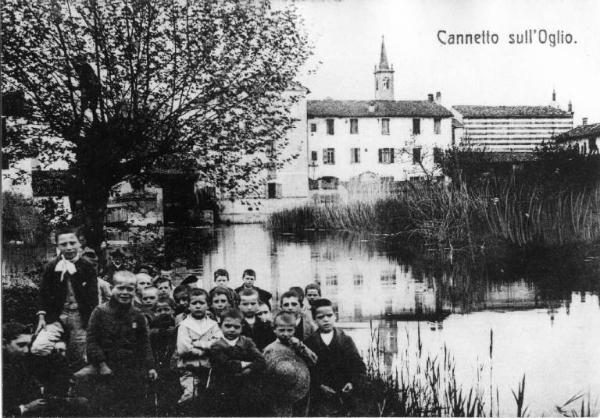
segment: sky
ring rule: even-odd
[[[570,99],[573,104],[575,126],[581,124],[581,117],[588,117],[589,123],[600,122],[600,0],[314,0],[272,0],[276,6],[295,5],[305,22],[305,26],[314,47],[314,54],[299,78],[310,91],[309,99],[370,99],[374,97],[373,68],[378,63],[381,40],[384,35],[389,61],[395,68],[395,99],[400,100],[426,99],[429,93],[442,92],[442,103],[448,107],[461,104],[500,105],[547,105],[551,103],[552,89],[556,90],[558,102],[565,111]],[[444,45],[437,39],[440,30],[450,33],[480,33],[485,30],[498,35],[498,44],[466,45]],[[510,34],[520,34],[530,29],[535,31],[532,44],[509,44]],[[550,46],[550,37],[546,35],[554,34],[565,43],[570,34],[572,42]],[[317,70],[312,74],[307,70]]]

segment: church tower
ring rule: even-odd
[[[389,65],[385,48],[384,40],[382,35],[382,39],[379,65],[375,67],[374,73],[375,81],[375,100],[394,100],[394,73],[393,66]]]

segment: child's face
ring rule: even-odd
[[[57,238],[57,247],[60,253],[65,259],[70,260],[75,259],[78,255],[81,248],[81,244],[76,234],[72,233],[68,233],[66,234],[60,234]]]
[[[153,289],[147,289],[143,290],[141,296],[142,306],[147,307],[154,307],[158,299],[158,296],[157,291],[154,287]]]
[[[146,277],[142,276],[137,278],[137,290],[141,293],[143,289],[145,289],[151,286],[152,285],[150,276]]]
[[[306,293],[306,299],[308,300],[309,304],[312,304],[313,301],[320,298],[320,296],[317,290],[318,289],[308,289]]]
[[[189,305],[189,297],[187,293],[186,292],[182,292],[174,295],[174,299],[177,304],[181,307],[187,308]]]
[[[201,319],[206,316],[206,312],[208,308],[208,304],[205,295],[198,295],[200,296],[195,296],[190,299],[190,304],[189,306],[191,315],[197,319]]]
[[[272,319],[271,313],[268,306],[267,305],[263,303],[264,304],[260,304],[256,315],[263,321],[268,322],[270,322]]]
[[[241,296],[240,301],[240,307],[239,305],[240,310],[244,315],[245,317],[250,318],[255,316],[258,308],[258,295],[252,296]]]
[[[32,338],[32,334],[20,334],[14,339],[8,343],[3,344],[4,349],[9,353],[14,355],[23,356],[29,353],[29,348],[31,344]]]
[[[328,332],[332,331],[335,323],[335,317],[334,312],[332,307],[328,306],[323,306],[325,307],[320,307],[316,310],[315,315],[315,320],[319,329],[319,331],[324,332]]]
[[[227,287],[229,280],[230,279],[226,276],[220,275],[222,276],[217,276],[214,280],[215,284],[218,286],[222,286]]]
[[[215,294],[212,300],[212,307],[215,311],[220,312],[225,309],[229,307],[229,302],[226,296],[227,295],[219,294]]]
[[[158,284],[157,288],[158,290],[158,296],[170,296],[171,288],[170,283],[165,281]]]
[[[275,335],[281,342],[285,343],[289,341],[294,335],[295,330],[295,326],[292,324],[287,324],[281,320],[277,319],[275,324],[274,331]]]
[[[245,287],[249,288],[253,287],[257,277],[247,274],[243,276],[243,283]]]
[[[234,340],[240,336],[242,331],[242,325],[240,320],[235,318],[225,318],[221,325],[221,329],[225,338],[229,340]]]
[[[170,316],[172,317],[173,313],[173,311],[171,307],[168,303],[160,303],[155,305],[154,312],[157,316],[161,315]]]
[[[299,301],[297,297],[287,297],[282,299],[281,306],[283,311],[291,313],[295,315],[301,314],[300,313],[302,308]]]
[[[133,299],[136,288],[136,281],[133,279],[129,279],[115,278],[114,285],[112,289],[112,294],[114,298],[117,302],[122,304],[127,305],[131,304]]]

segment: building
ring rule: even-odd
[[[454,135],[457,137],[459,146],[499,153],[530,153],[545,143],[553,143],[555,137],[573,128],[573,113],[570,103],[568,111],[561,110],[556,104],[556,95],[553,91],[553,100],[551,105],[545,106],[495,106],[461,105],[453,106],[452,109],[458,122],[462,125],[460,129],[461,133]]]
[[[440,175],[435,169],[434,158],[438,149],[442,149],[451,145],[452,131],[452,113],[441,105],[441,93],[430,94],[427,100],[394,100],[394,70],[388,61],[383,40],[382,41],[379,65],[374,69],[374,100],[309,100],[307,106],[309,162],[309,176],[312,189],[334,189],[341,182],[357,182],[402,181]]]
[[[600,142],[600,123],[592,124],[587,124],[587,118],[583,118],[582,125],[563,133],[556,138],[557,143],[567,146],[572,146],[577,148],[581,154],[598,154],[598,145]]]

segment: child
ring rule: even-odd
[[[173,291],[173,296],[175,303],[175,320],[177,325],[184,319],[186,318],[189,311],[189,294],[190,288],[186,285],[178,285]]]
[[[166,277],[162,276],[160,276],[155,280],[154,285],[158,290],[158,298],[165,298],[163,297],[171,298],[172,296],[172,284],[170,279]]]
[[[154,381],[157,377],[149,337],[147,321],[142,313],[132,305],[136,287],[136,276],[128,271],[116,271],[113,276],[113,285],[111,301],[94,309],[90,318],[87,339],[87,359],[102,376],[110,377],[100,392],[103,399],[99,404],[101,415],[131,415],[143,413],[144,407],[140,408],[140,402],[144,397],[144,375]]]
[[[309,337],[317,329],[316,325],[309,316],[303,313],[302,306],[302,302],[296,292],[291,290],[284,293],[281,297],[281,302],[280,302],[282,310],[294,314],[296,317],[296,330],[294,336],[302,341]]]
[[[199,394],[199,389],[206,386],[209,375],[210,364],[208,356],[208,351],[212,343],[221,338],[222,334],[217,323],[207,317],[208,305],[208,293],[203,289],[195,288],[190,291],[190,315],[179,324],[177,336],[177,354],[178,358],[177,367],[181,370],[180,381],[183,393],[178,403],[183,404],[196,399]]]
[[[317,361],[317,356],[297,338],[294,337],[296,316],[287,312],[279,312],[274,319],[274,330],[277,340],[266,347],[264,351],[264,355],[267,365],[267,374],[271,389],[269,393],[274,401],[272,412],[274,416],[307,416],[308,394],[310,383],[309,370],[307,366],[314,366]],[[291,371],[293,375],[289,376]]]
[[[270,325],[257,318],[256,315],[258,308],[258,292],[254,289],[244,289],[240,294],[240,310],[244,317],[242,325],[242,335],[252,339],[258,348],[261,351],[269,344],[275,340],[275,336]]]
[[[254,289],[258,292],[260,300],[267,304],[271,307],[270,301],[272,297],[271,293],[265,290],[255,286],[256,276],[256,272],[251,269],[246,269],[243,273],[242,277],[243,285],[235,289],[235,290],[239,295],[243,289]]]
[[[229,297],[232,302],[232,307],[237,307],[239,304],[239,296],[237,292],[233,289],[229,287],[229,274],[227,270],[223,269],[217,269],[214,273],[214,280],[215,286],[221,286],[226,288],[230,293]]]
[[[312,306],[312,302],[313,302],[318,299],[321,298],[321,290],[319,285],[315,283],[309,283],[305,288],[305,292],[304,290],[306,300],[307,300],[309,305]]]
[[[233,302],[231,298],[231,294],[227,288],[222,286],[218,286],[210,290],[209,294],[211,307],[211,311],[215,317],[216,321],[220,324],[220,316],[223,311],[230,308],[234,307]]]
[[[142,306],[141,297],[141,293],[143,289],[147,288],[152,286],[152,277],[145,273],[139,273],[135,276],[136,278],[136,292],[134,298],[134,306],[138,308]]]
[[[176,405],[179,394],[177,382],[178,378],[177,372],[171,366],[171,361],[176,350],[177,330],[173,313],[172,300],[166,297],[159,298],[154,306],[154,318],[150,325],[150,339],[154,358],[160,378],[157,385],[157,399],[160,414],[169,416],[175,414],[174,405]]]
[[[319,357],[311,377],[311,381],[313,400],[313,415],[329,415],[341,412],[344,416],[351,408],[351,396],[362,382],[366,373],[365,365],[361,358],[351,337],[335,327],[335,316],[332,303],[329,299],[318,299],[313,302],[312,311],[319,330],[305,340],[305,344]],[[343,404],[340,408],[339,399],[343,400]]]
[[[260,415],[261,407],[260,375],[265,369],[265,360],[251,339],[241,335],[244,317],[242,313],[234,308],[222,313],[221,329],[224,336],[212,345],[210,354],[213,367],[214,385],[216,390],[215,403],[212,413],[216,415],[228,416],[241,415],[255,416]]]
[[[266,323],[271,324],[272,324],[272,314],[269,305],[261,301],[259,301],[259,305],[257,314],[256,315],[260,320]]]
[[[147,287],[142,289],[140,294],[141,304],[140,309],[146,318],[149,325],[153,321],[154,317],[154,308],[156,303],[158,299],[158,291],[156,287]]]

